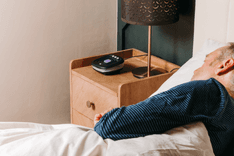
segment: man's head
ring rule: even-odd
[[[191,80],[206,80],[213,77],[224,85],[228,85],[226,84],[232,82],[232,83],[234,87],[234,43],[230,43],[230,45],[229,46],[225,46],[218,49],[207,55],[204,61],[204,63],[201,67],[194,71],[194,74]]]

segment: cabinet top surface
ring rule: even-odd
[[[93,69],[92,66],[87,66],[79,68],[73,69],[73,74],[78,76],[87,81],[102,88],[102,89],[106,89],[109,91],[107,92],[112,92],[113,94],[117,94],[119,85],[131,82],[138,81],[139,79],[133,76],[132,72],[131,72],[133,68],[139,67],[146,66],[146,63],[134,58],[129,58],[131,59],[125,60],[123,69],[119,73],[112,75],[105,75],[98,72]],[[164,73],[166,73],[166,71],[159,67],[153,67]]]
[[[130,49],[131,50],[126,50],[113,53],[125,59],[124,64],[124,66],[120,73],[112,75],[105,75],[98,72],[93,69],[91,65],[92,60],[93,60],[100,57],[102,55],[98,56],[89,57],[87,58],[79,59],[72,61],[71,66],[71,75],[75,75],[98,87],[103,89],[104,90],[117,96],[118,94],[119,87],[122,83],[123,84],[142,80],[133,76],[132,72],[132,69],[139,67],[147,66],[147,56],[135,57],[131,57],[134,56],[138,56],[146,53],[133,49],[134,50]],[[151,58],[151,67],[162,73],[166,73],[169,71],[174,68],[178,68],[179,66],[153,56]]]

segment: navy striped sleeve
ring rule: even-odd
[[[165,92],[158,94],[147,99],[134,105],[131,105],[126,107],[116,108],[105,114],[95,126],[94,129],[103,139],[108,138],[115,140],[138,137],[153,134],[159,134],[164,132],[172,128],[190,123],[196,121],[202,121],[205,123],[212,123],[213,119],[218,116],[224,107],[224,102],[222,98],[220,90],[216,83],[214,83],[214,79],[210,79],[205,81],[192,81],[175,87]]]

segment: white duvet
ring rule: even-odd
[[[103,140],[93,129],[77,125],[70,124],[54,125],[50,125],[33,123],[11,122],[0,123],[0,156],[107,156],[141,156],[139,155],[146,156],[150,155],[157,156],[164,156],[171,155],[176,156],[182,155],[189,156],[193,155],[198,156],[214,156],[212,148],[208,134],[204,124],[200,122],[191,124],[173,129],[163,134],[151,135],[144,137],[135,138],[116,141],[108,139]]]

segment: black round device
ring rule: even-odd
[[[115,55],[107,55],[105,56],[104,56],[93,61],[91,65],[92,65],[93,69],[103,74],[111,74],[116,72],[122,69],[124,65],[124,61],[123,58],[120,57]]]

